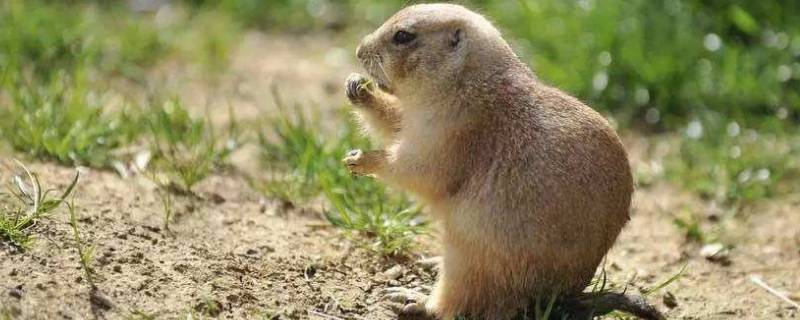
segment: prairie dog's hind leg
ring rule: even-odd
[[[373,131],[386,141],[391,140],[400,129],[401,117],[399,111],[396,106],[397,98],[379,89],[368,78],[356,73],[352,73],[347,79],[345,85],[345,91],[348,98],[353,105],[357,107],[356,110],[362,124],[366,126],[368,130]]]
[[[429,320],[436,319],[435,310],[435,302],[427,295],[418,291],[401,287],[392,287],[381,290],[384,299],[393,302],[391,306],[394,311],[402,319],[406,319]]]

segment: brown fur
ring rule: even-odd
[[[458,5],[432,4],[406,7],[365,39],[356,53],[378,86],[353,86],[353,80],[364,85],[367,80],[356,75],[348,81],[348,94],[365,124],[385,138],[386,150],[350,154],[344,161],[354,173],[371,175],[420,196],[429,206],[433,218],[441,224],[444,253],[440,278],[426,306],[427,312],[446,318],[459,314],[491,319],[508,319],[534,298],[551,294],[577,294],[583,290],[628,219],[633,184],[627,156],[615,132],[601,115],[571,96],[538,81],[526,65],[519,60],[497,30],[483,17]],[[399,29],[415,33],[415,41],[399,46],[391,41]]]

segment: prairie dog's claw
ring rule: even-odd
[[[418,292],[414,290],[401,287],[392,287],[381,290],[381,292],[383,299],[388,300],[395,303],[393,309],[398,315],[426,315],[429,313],[426,306],[426,302],[428,298],[425,294]]]
[[[353,104],[360,105],[372,96],[372,90],[373,86],[372,81],[360,74],[356,73],[352,73],[347,79],[345,85],[345,91],[348,98]]]
[[[348,151],[345,157],[342,161],[349,170],[351,174],[358,175],[364,174],[362,169],[363,161],[363,151],[358,149]]]

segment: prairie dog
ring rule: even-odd
[[[346,92],[364,126],[387,144],[383,150],[352,151],[342,160],[353,174],[370,175],[419,196],[442,229],[443,257],[438,282],[427,300],[407,307],[406,312],[417,311],[443,319],[463,314],[481,319],[509,319],[538,297],[578,294],[588,285],[597,267],[628,220],[633,184],[627,155],[616,133],[602,116],[573,97],[540,82],[514,52],[495,27],[481,15],[455,4],[422,4],[404,8],[373,33],[364,38],[356,53],[370,77],[352,74],[346,83]]]

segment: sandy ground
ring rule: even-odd
[[[90,299],[90,289],[82,275],[65,210],[60,210],[34,227],[39,238],[27,252],[0,243],[0,319],[4,312],[13,319],[128,319],[141,312],[165,319],[199,317],[234,319],[246,318],[315,319],[395,319],[378,296],[382,288],[400,285],[411,288],[432,284],[435,271],[424,270],[412,264],[414,259],[435,254],[424,246],[414,256],[404,260],[384,259],[355,245],[325,221],[318,209],[290,207],[250,190],[241,173],[257,173],[256,161],[247,149],[234,156],[235,169],[219,173],[201,183],[197,189],[201,199],[176,198],[177,215],[169,233],[162,229],[162,207],[150,183],[143,177],[123,179],[112,172],[87,170],[77,189],[81,231],[94,246],[99,295],[105,299]],[[674,319],[800,319],[800,312],[753,283],[750,278],[756,275],[773,288],[799,299],[800,287],[800,194],[760,204],[749,214],[725,223],[734,233],[728,262],[711,261],[699,255],[700,245],[688,243],[672,218],[685,208],[712,213],[716,207],[662,182],[637,189],[632,220],[607,258],[606,270],[617,283],[631,282],[629,290],[652,287],[685,268],[682,278],[647,298]],[[189,106],[200,106],[197,113],[210,112],[216,123],[225,123],[228,104],[236,109],[236,117],[245,122],[274,109],[270,88],[275,85],[288,101],[328,111],[345,103],[339,88],[349,72],[356,71],[352,61],[352,43],[332,37],[281,37],[249,33],[234,58],[229,73],[213,82],[185,80],[178,70],[168,69],[154,76],[164,87],[180,92]],[[32,161],[30,168],[39,172],[46,184],[65,186],[75,169]],[[630,136],[625,138],[635,168],[644,164],[649,138]],[[0,179],[6,182],[12,173],[2,168]],[[13,154],[0,157],[8,164]],[[400,272],[384,272],[397,267]]]

